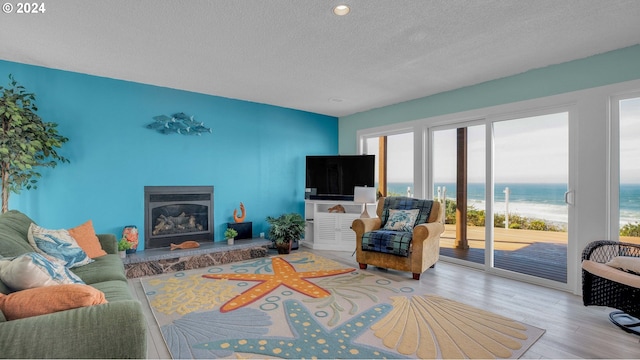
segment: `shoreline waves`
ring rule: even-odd
[[[566,184],[497,183],[494,190],[495,197],[494,208],[494,213],[504,214],[506,209],[505,195],[504,188],[509,187],[509,213],[525,217],[543,220],[557,224],[568,224],[568,210],[564,200],[564,194],[567,190]],[[620,184],[620,193],[621,199],[620,204],[620,226],[630,223],[632,224],[640,222],[640,184]],[[470,183],[467,190],[468,196],[468,205],[480,210],[485,210],[484,183]],[[441,198],[446,187],[446,199],[455,201],[456,188],[455,183],[435,183],[434,188],[434,198],[438,199],[438,186],[440,190],[440,198]],[[389,192],[400,194],[407,194],[407,187],[413,188],[413,183],[388,183]]]

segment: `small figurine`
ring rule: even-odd
[[[234,219],[235,222],[238,223],[244,222],[245,216],[246,218],[245,208],[242,202],[240,204],[241,216],[237,216],[237,209],[234,209],[233,215]]]
[[[332,212],[339,213],[345,213],[345,209],[342,205],[338,204],[328,209],[329,213],[334,213]]]

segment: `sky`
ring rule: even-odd
[[[387,167],[387,182],[390,183],[413,183],[413,171],[414,167],[413,160],[414,143],[413,138],[413,133],[405,133],[403,134],[391,135],[387,136],[387,146],[388,150]],[[378,137],[374,138],[369,138],[367,142],[367,153],[378,155]],[[375,180],[378,181],[378,167],[376,162],[376,173]]]
[[[568,113],[563,113],[496,122],[493,125],[494,147],[494,183],[562,183],[567,181],[568,171]],[[455,182],[456,172],[456,129],[438,131],[434,132],[434,182]],[[468,127],[468,182],[485,182],[485,125]]]

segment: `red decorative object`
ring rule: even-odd
[[[134,225],[126,225],[123,230],[122,237],[126,239],[130,244],[131,245],[130,249],[126,250],[126,253],[134,253],[137,251],[138,241],[138,228]]]

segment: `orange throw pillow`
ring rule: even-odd
[[[102,248],[98,238],[95,233],[95,231],[92,224],[92,220],[89,220],[83,224],[76,227],[68,230],[69,234],[75,239],[78,244],[91,259],[102,256],[107,254]]]
[[[107,303],[104,293],[88,285],[76,284],[66,284],[62,285],[55,285],[29,289],[12,293],[8,295],[0,294],[0,309],[8,321],[13,320],[57,312],[86,306],[97,305]]]

